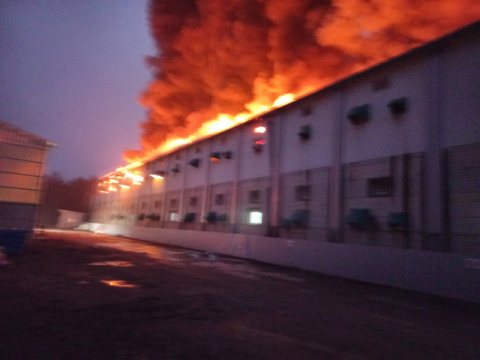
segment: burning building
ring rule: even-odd
[[[459,30],[296,99],[288,104],[265,111],[229,129],[169,150],[104,176],[92,204],[94,228],[109,233],[210,251],[366,281],[479,302],[480,228],[480,87],[480,23],[476,22]]]

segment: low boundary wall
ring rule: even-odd
[[[480,259],[468,258],[459,254],[394,248],[293,239],[274,238],[252,235],[140,227],[116,225],[96,224],[83,224],[82,229],[116,235],[227,255],[312,271],[320,273],[384,285],[457,299],[480,303]]]

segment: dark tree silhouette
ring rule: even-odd
[[[56,172],[45,177],[44,182],[44,187],[43,202],[40,208],[39,217],[37,223],[38,227],[42,225],[48,227],[56,225],[58,214],[58,210],[68,210],[86,213],[88,219],[89,211],[89,207],[91,196],[95,193],[98,180],[94,177],[86,178],[79,177],[68,181],[64,180],[60,173]]]

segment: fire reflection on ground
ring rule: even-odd
[[[123,280],[101,280],[101,282],[110,286],[118,287],[131,288],[135,288],[138,286],[134,284],[130,284]]]
[[[130,262],[126,261],[105,261],[101,262],[90,263],[87,265],[102,266],[109,266],[126,267],[130,267],[134,265]]]
[[[71,231],[66,231],[62,233],[48,230],[49,236],[54,239],[56,236],[60,238],[67,238],[86,245],[93,246],[97,246],[135,253],[171,266],[175,266],[186,267],[191,266],[206,267],[230,275],[254,280],[267,277],[296,282],[303,282],[307,281],[306,277],[301,273],[279,268],[275,271],[273,267],[268,267],[239,258],[234,258],[211,252],[190,249],[174,248],[165,247],[160,244],[151,244],[132,239],[116,237],[103,234],[86,233]],[[100,266],[128,267],[137,266],[136,262],[113,260],[106,260],[87,264],[87,265]],[[124,282],[101,281],[111,286],[115,286],[128,287],[128,285]],[[142,262],[143,266],[150,264]]]

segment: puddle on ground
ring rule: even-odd
[[[235,276],[250,279],[258,278],[260,276],[271,277],[288,281],[303,282],[307,281],[299,274],[286,274],[279,270],[278,272],[270,270],[266,271],[264,267],[258,266],[243,259],[224,257],[215,253],[206,251],[200,251],[169,249],[143,243],[138,243],[127,239],[123,240],[115,239],[115,241],[104,240],[96,245],[141,254],[153,259],[158,260],[179,266],[184,266],[193,265],[207,267]],[[125,261],[106,261],[88,264],[90,265],[107,266],[133,266],[135,265]],[[129,287],[135,287],[135,285],[130,285],[123,282],[118,283],[110,281],[104,282],[110,286]]]
[[[101,280],[101,282],[110,286],[118,287],[135,288],[138,286],[134,284],[130,284],[123,280]]]
[[[117,242],[108,242],[98,243],[97,245],[120,250],[124,251],[135,252],[140,254],[145,255],[153,259],[160,260],[165,260],[164,250],[158,247],[145,244],[126,241],[121,241]]]
[[[101,262],[90,263],[87,265],[102,266],[110,266],[125,267],[129,267],[134,266],[131,262],[125,261],[105,261]]]

